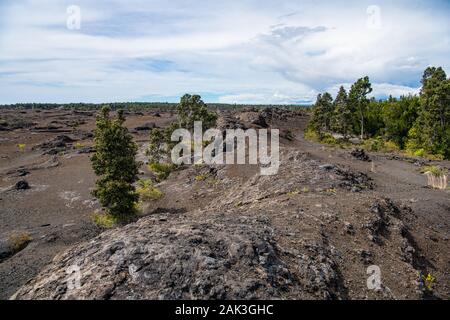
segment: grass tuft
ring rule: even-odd
[[[164,180],[167,179],[171,172],[175,169],[175,165],[173,164],[169,164],[153,162],[155,163],[149,163],[148,168],[149,170],[157,175],[156,180],[159,182]]]
[[[429,172],[430,173],[437,177],[440,177],[445,175],[448,174],[448,170],[445,168],[444,168],[437,166],[423,166],[422,168],[421,166],[420,172],[423,173]]]
[[[139,180],[138,183],[136,190],[140,196],[141,200],[144,201],[158,200],[159,199],[163,196],[163,193],[153,185],[153,183],[151,179],[146,179],[148,180]]]
[[[116,226],[117,222],[118,222],[116,218],[113,216],[109,214],[103,213],[95,213],[92,217],[92,219],[93,223],[102,228],[106,229],[110,229]]]
[[[8,239],[8,243],[14,253],[18,252],[25,248],[32,240],[31,236],[27,233],[26,232],[24,233],[19,233],[11,235]]]

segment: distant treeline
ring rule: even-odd
[[[403,150],[413,155],[420,156],[434,155],[446,159],[450,159],[450,81],[442,68],[428,67],[424,72],[421,82],[422,86],[419,95],[412,95],[395,98],[391,97],[384,101],[373,98],[369,99],[367,96],[372,90],[371,84],[367,76],[356,81],[348,92],[341,86],[334,100],[328,92],[318,95],[317,100],[313,107],[312,118],[306,133],[311,137],[315,135],[319,140],[333,142],[332,134],[339,133],[344,141],[350,137],[358,135],[374,152],[384,148]]]
[[[64,104],[50,103],[21,103],[5,105],[0,105],[0,108],[19,109],[67,109],[90,110],[99,110],[106,105],[112,110],[117,110],[122,109],[128,111],[160,110],[176,111],[179,103],[159,102],[122,102],[118,103],[103,103],[99,104],[89,103],[68,103]],[[254,108],[258,109],[263,108],[269,108],[274,107],[286,109],[290,109],[307,108],[312,107],[307,105],[273,105],[269,104],[265,105],[241,104],[208,103],[208,108],[212,109],[225,110],[247,108]]]

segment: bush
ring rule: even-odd
[[[317,132],[310,126],[309,126],[305,129],[304,134],[305,139],[318,142],[319,140],[319,136]]]
[[[151,179],[146,179],[148,180],[139,180],[138,183],[137,191],[140,196],[141,200],[146,201],[152,200],[156,200],[160,199],[163,195],[163,193],[153,185],[153,183]]]
[[[383,141],[379,138],[375,139],[368,139],[364,141],[362,146],[365,150],[375,152],[381,151],[383,147]]]
[[[109,214],[103,213],[95,213],[92,217],[92,221],[98,226],[102,228],[107,229],[113,228],[116,224],[117,223],[117,219],[113,216]]]
[[[429,172],[438,177],[448,174],[448,170],[445,168],[444,168],[437,166],[423,166],[420,170],[421,173],[424,173]]]
[[[157,175],[156,180],[159,182],[164,180],[167,179],[171,172],[175,169],[175,165],[174,164],[170,164],[154,162],[149,164],[148,167],[149,170]]]
[[[432,160],[439,161],[444,160],[444,156],[442,155],[431,154],[427,153],[425,149],[421,148],[417,149],[407,149],[405,150],[405,154],[409,156],[421,157],[426,158]]]
[[[204,174],[200,174],[196,176],[195,175],[195,180],[198,181],[202,181],[206,180],[209,176],[209,174],[205,173]]]
[[[9,237],[8,239],[8,243],[13,253],[19,252],[27,246],[29,242],[33,241],[32,240],[31,236],[27,233],[17,233],[19,234],[14,234]]]
[[[365,140],[363,144],[363,148],[369,151],[378,152],[396,152],[401,151],[399,147],[395,142],[391,141],[386,141],[384,140],[380,137],[377,138]]]
[[[325,133],[320,140],[321,143],[331,145],[338,145],[340,144],[339,140],[335,139],[331,134],[327,133]]]

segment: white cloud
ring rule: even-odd
[[[427,2],[427,11],[419,3],[378,1],[381,12],[381,29],[366,28],[368,3],[355,1],[350,5],[343,6],[332,1],[322,2],[320,6],[311,1],[181,1],[89,1],[85,0],[77,1],[82,11],[81,31],[65,29],[66,3],[48,0],[42,1],[30,0],[11,2],[1,5],[0,12],[0,103],[24,101],[111,101],[138,100],[148,96],[177,96],[187,92],[209,92],[222,102],[255,103],[290,103],[312,101],[318,92],[337,87],[340,83],[350,83],[367,74],[373,82],[374,94],[380,96],[405,94],[417,90],[421,73],[428,64],[449,67],[450,40],[448,19],[449,6],[437,1]],[[142,63],[142,70],[133,66],[132,60],[170,61],[170,67],[156,71]]]

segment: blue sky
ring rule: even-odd
[[[185,93],[200,93],[207,102],[292,104],[312,102],[318,93],[327,90],[334,95],[340,85],[348,86],[358,78],[368,74],[373,84],[375,97],[395,96],[418,92],[422,71],[429,65],[442,66],[449,73],[450,65],[450,1],[316,1],[196,0],[174,1],[150,0],[106,1],[0,0],[0,103],[35,102],[55,102],[176,101]],[[81,10],[80,30],[67,29],[67,7],[77,5]]]

